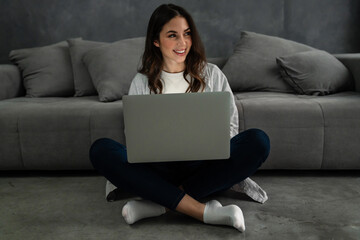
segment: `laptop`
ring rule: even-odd
[[[123,96],[123,107],[128,163],[161,162],[203,160],[226,159],[230,157],[230,92],[203,92],[201,93],[184,93],[141,95],[127,95]]]

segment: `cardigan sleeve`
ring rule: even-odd
[[[224,74],[225,79],[223,89],[223,91],[227,91],[230,92],[231,100],[230,110],[231,114],[230,129],[230,134],[231,138],[237,135],[238,133],[239,123],[238,116],[238,112],[235,102],[234,96],[227,80]]]
[[[230,136],[231,138],[238,134],[239,122],[238,116],[238,112],[237,108],[235,104],[235,100],[234,96],[227,79],[225,75],[216,65],[212,64],[212,80],[213,86],[214,84],[213,90],[218,91],[226,91],[230,93],[231,102],[230,105]]]
[[[146,94],[147,80],[147,79],[143,74],[137,73],[133,79],[130,86],[129,90],[128,95],[142,95]]]

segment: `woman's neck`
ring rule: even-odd
[[[176,73],[183,72],[185,69],[185,63],[179,64],[174,63],[176,64],[174,64],[164,63],[163,69],[162,70],[169,73]]]

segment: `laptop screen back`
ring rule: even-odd
[[[123,98],[125,132],[128,162],[132,163],[145,162],[153,162],[176,161],[226,159],[230,157],[230,92],[205,92],[203,93],[189,93],[167,94],[145,95],[125,95]]]

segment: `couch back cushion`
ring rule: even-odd
[[[222,70],[227,77],[230,85],[234,92],[251,91],[261,91],[284,92],[294,92],[291,86],[282,79],[276,61],[276,57],[304,51],[315,50],[312,47],[292,41],[277,37],[245,31],[242,31],[241,37],[234,50],[234,53],[229,58]]]
[[[223,57],[213,57],[211,58],[207,58],[207,62],[212,63],[216,65],[221,69],[223,68],[227,60],[227,58]]]
[[[23,96],[25,93],[22,82],[20,72],[17,66],[16,66],[12,64],[0,64],[0,100],[18,97]]]
[[[13,50],[10,52],[9,57],[12,62],[19,67],[22,76],[27,98],[28,97],[65,97],[74,95],[74,84],[73,75],[70,56],[68,48],[68,43],[65,41],[64,41],[50,45],[41,47]]]
[[[91,41],[80,39],[68,39],[67,41],[69,45],[69,49],[71,58],[73,72],[74,78],[75,97],[94,95],[97,95],[97,92],[93,84],[89,73],[85,65],[82,60],[82,59],[86,52],[90,50],[108,43],[101,42]]]
[[[83,60],[90,74],[93,83],[98,93],[100,102],[108,102],[122,99],[122,96],[127,94],[132,80],[136,74],[137,70],[141,63],[141,57],[144,50],[145,42],[145,37],[135,38],[122,40],[109,44],[104,45],[90,50],[84,55]]]
[[[280,57],[277,58],[277,62],[280,68],[280,72],[283,78],[298,94],[315,95],[325,95],[347,90],[353,89],[353,82],[351,74],[347,68],[337,59],[334,56],[324,51],[317,50],[302,52]]]

